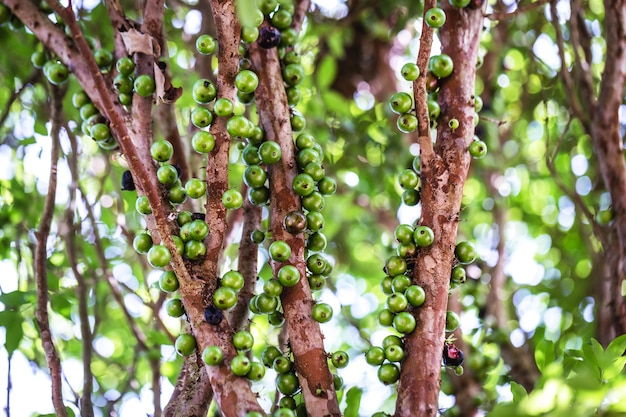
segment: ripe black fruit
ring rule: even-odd
[[[275,47],[279,45],[281,40],[281,35],[279,30],[271,26],[265,26],[260,28],[259,32],[259,36],[256,42],[262,47],[268,49]]]
[[[221,322],[223,318],[223,312],[213,305],[209,305],[211,306],[206,307],[204,311],[204,317],[207,322],[208,323],[212,325],[217,325]]]
[[[449,366],[454,367],[462,365],[464,360],[464,356],[463,352],[452,343],[445,343],[443,351],[443,362],[445,366]]]
[[[204,213],[198,212],[194,212],[196,213],[192,213],[191,218],[193,220],[200,220],[205,221],[206,216]]]
[[[122,176],[121,185],[122,185],[121,190],[126,191],[132,191],[136,189],[132,175],[130,171],[128,170],[127,170],[123,172]]]

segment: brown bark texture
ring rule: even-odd
[[[426,293],[426,302],[416,311],[417,329],[406,338],[405,347],[407,358],[402,365],[395,416],[437,416],[441,362],[445,332],[445,323],[450,275],[452,266],[464,183],[467,177],[470,160],[468,149],[474,134],[473,118],[474,114],[473,98],[478,48],[483,16],[482,10],[457,9],[445,3],[446,23],[439,31],[443,52],[451,57],[454,63],[454,70],[450,77],[442,79],[438,97],[441,110],[434,153],[428,152],[429,138],[424,132],[423,118],[420,118],[421,172],[421,191],[422,213],[420,224],[428,226],[433,230],[435,237],[434,245],[419,250],[413,273],[413,281],[423,287]],[[453,130],[448,127],[448,121],[455,117],[459,122],[459,128]]]

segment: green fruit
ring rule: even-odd
[[[252,381],[258,381],[262,380],[265,375],[265,369],[264,365],[259,362],[251,362],[251,366],[250,369],[246,375],[247,378]]]
[[[366,362],[371,365],[376,366],[380,365],[384,362],[385,358],[386,360],[384,350],[380,347],[376,346],[369,348],[365,355]]]
[[[144,231],[139,233],[134,237],[133,242],[133,247],[136,252],[142,254],[146,254],[153,245],[153,241],[150,234]]]
[[[393,322],[394,314],[388,309],[384,309],[379,313],[378,318],[379,323],[383,326],[391,326]]]
[[[232,209],[232,210],[240,208],[243,204],[243,197],[239,191],[234,189],[230,189],[225,191],[222,197],[222,202],[227,209]]]
[[[387,306],[389,310],[393,313],[397,313],[405,310],[408,306],[408,301],[405,295],[401,293],[392,293],[387,299]]]
[[[258,149],[258,155],[261,161],[266,164],[269,165],[276,163],[281,160],[282,152],[280,147],[277,142],[271,141],[266,141],[261,144]]]
[[[459,127],[459,123],[458,119],[454,118],[453,118],[449,120],[448,125],[451,130],[455,130]]]
[[[305,129],[306,125],[306,119],[301,114],[293,112],[292,117],[291,115],[290,121],[291,127],[293,132],[299,132]]]
[[[399,224],[394,231],[394,236],[397,241],[402,244],[407,244],[413,242],[413,234],[414,230],[413,227],[408,224]]]
[[[44,74],[50,83],[56,85],[60,85],[66,82],[69,76],[69,71],[67,67],[63,63],[59,62],[53,62],[44,67]]]
[[[232,270],[225,273],[222,277],[221,281],[221,285],[233,288],[236,292],[243,288],[245,281],[244,276],[239,272],[235,270]]]
[[[245,138],[249,137],[252,133],[254,126],[245,116],[237,116],[237,115],[228,119],[227,123],[226,128],[230,136],[234,138],[238,137]]]
[[[331,195],[335,193],[337,188],[337,184],[336,182],[333,178],[326,176],[324,176],[317,184],[319,192],[324,196]]]
[[[299,282],[301,277],[300,273],[296,267],[292,265],[285,265],[280,268],[277,274],[277,278],[282,285],[288,287],[295,286]]]
[[[173,271],[164,271],[161,275],[159,279],[159,285],[162,291],[169,293],[177,291],[179,287],[179,282],[176,275]]]
[[[397,345],[390,345],[384,349],[386,359],[390,361],[391,362],[401,362],[405,355],[404,349],[401,346]]]
[[[417,190],[411,189],[413,190],[405,190],[402,195],[402,201],[405,205],[410,206],[414,206],[418,204],[420,200],[420,192]]]
[[[336,351],[338,352],[334,352],[331,356],[331,361],[334,367],[338,369],[344,368],[348,365],[349,361],[349,357],[347,353],[343,351]]]
[[[195,351],[197,346],[196,344],[196,340],[194,336],[190,334],[182,334],[175,340],[175,348],[177,353],[182,356],[187,356],[191,354]]]
[[[159,162],[166,162],[170,160],[173,155],[174,150],[172,144],[166,140],[161,139],[154,142],[151,146],[150,151],[152,158]]]
[[[171,255],[169,249],[162,245],[155,245],[148,251],[147,255],[150,265],[156,268],[162,268],[168,265],[171,259]]]
[[[119,73],[125,76],[129,76],[133,73],[135,69],[135,65],[133,61],[130,57],[121,57],[116,63],[116,68]]]
[[[487,153],[487,147],[486,143],[480,140],[475,140],[470,144],[469,148],[469,152],[472,157],[476,159],[481,159],[485,157]]]
[[[429,71],[434,75],[439,78],[445,78],[449,76],[453,72],[454,66],[453,62],[450,56],[443,54],[432,56],[429,60]]]
[[[300,387],[298,379],[294,373],[284,373],[278,375],[276,379],[276,385],[278,389],[282,394],[287,395],[293,395],[298,391]]]
[[[187,196],[185,189],[180,185],[180,181],[176,181],[176,182],[168,191],[168,198],[171,203],[176,204],[182,204],[186,200]]]
[[[327,238],[323,233],[319,232],[315,232],[310,235],[307,239],[306,244],[306,248],[310,251],[315,252],[319,252],[324,251],[327,245]]]
[[[31,62],[34,67],[38,69],[42,69],[45,64],[47,60],[45,53],[46,52],[40,51],[36,51],[32,53],[31,58]]]
[[[470,4],[471,0],[449,0],[451,5],[458,8],[462,8],[466,7]]]
[[[255,304],[256,309],[261,313],[265,314],[269,314],[276,310],[278,305],[278,301],[277,297],[273,296],[263,293],[261,293],[256,297]]]
[[[296,161],[299,168],[303,168],[312,163],[320,163],[321,159],[320,154],[313,148],[306,148],[299,151],[296,156]]]
[[[465,282],[467,277],[465,269],[461,266],[454,266],[456,267],[452,268],[451,275],[451,281],[455,284],[461,284]]]
[[[281,240],[277,240],[272,243],[269,248],[269,252],[271,259],[277,262],[285,262],[290,258],[291,254],[291,248],[287,242]]]
[[[309,230],[313,232],[320,231],[324,226],[324,218],[322,214],[318,212],[314,211],[309,211],[306,215],[306,226]]]
[[[302,173],[295,176],[292,183],[292,186],[295,193],[301,196],[306,196],[310,194],[315,191],[315,182],[313,178],[309,175],[304,173]]]
[[[231,117],[233,114],[234,106],[231,100],[227,98],[223,97],[216,100],[213,110],[218,117]]]
[[[250,44],[254,42],[258,39],[259,35],[259,28],[255,26],[246,26],[241,28],[241,41],[247,44]]]
[[[316,274],[324,274],[325,270],[327,266],[328,262],[321,254],[313,254],[307,258],[307,267],[311,273]]]
[[[272,15],[271,22],[272,26],[280,30],[284,30],[290,27],[293,18],[292,13],[284,9],[280,8]]]
[[[302,207],[310,212],[311,211],[319,212],[324,208],[325,202],[325,198],[319,191],[315,191],[301,199]]]
[[[235,85],[238,90],[244,93],[253,93],[256,89],[259,83],[258,77],[253,71],[249,70],[241,70],[237,75],[235,79]]]
[[[404,133],[410,133],[416,130],[418,125],[418,121],[415,115],[409,113],[405,113],[400,116],[397,120],[397,126],[400,131]]]
[[[393,327],[399,332],[405,334],[412,333],[416,326],[416,321],[414,316],[409,312],[405,311],[399,313],[394,317],[393,322]]]
[[[256,188],[260,187],[264,185],[267,179],[267,174],[265,170],[259,165],[249,165],[244,172],[243,180],[246,185],[251,188]]]
[[[419,177],[416,172],[412,169],[404,169],[398,176],[398,182],[400,186],[404,189],[415,189],[419,184]]]
[[[263,363],[266,367],[272,367],[273,365],[274,360],[278,357],[282,355],[281,351],[275,346],[271,345],[269,345],[262,351],[261,355],[261,359]]]
[[[268,295],[276,297],[282,294],[283,289],[283,285],[279,280],[275,278],[268,279],[270,280],[264,282],[263,288],[263,292]]]
[[[301,83],[304,77],[304,70],[301,64],[288,64],[283,68],[282,73],[284,81],[290,86],[295,86]]]
[[[250,332],[243,330],[236,333],[233,337],[233,344],[236,349],[240,351],[248,351],[253,348],[254,342],[254,338]]]
[[[258,152],[258,148],[253,145],[247,145],[244,149],[242,153],[242,158],[244,162],[248,165],[257,165],[262,162]]]
[[[272,367],[277,373],[281,374],[289,372],[292,369],[293,365],[289,358],[281,355],[280,355],[275,358],[273,362]]]
[[[278,4],[277,0],[258,0],[257,3],[257,7],[259,7],[259,9],[264,15],[268,15],[275,10]]]
[[[428,99],[427,102],[428,109],[430,121],[432,122],[437,120],[440,115],[440,107],[437,101]]]
[[[108,70],[111,66],[113,62],[113,55],[111,51],[102,48],[94,51],[94,58],[99,68],[103,70]]]
[[[404,293],[406,297],[408,302],[413,306],[418,307],[424,303],[426,295],[424,290],[421,286],[417,285],[411,285],[406,289]]]
[[[241,355],[237,355],[231,360],[230,367],[234,375],[239,376],[244,376],[250,371],[251,367],[251,363],[248,357]]]
[[[234,289],[230,287],[223,286],[218,288],[213,295],[213,300],[214,304],[218,309],[222,310],[226,310],[231,308],[235,306],[238,298],[237,293]]]
[[[387,335],[383,340],[382,345],[383,349],[385,349],[389,346],[393,345],[402,346],[402,339],[399,337],[395,335]]]
[[[103,141],[109,139],[111,136],[111,132],[109,126],[104,123],[97,123],[90,127],[90,136],[96,141]]]
[[[283,325],[285,321],[284,314],[280,311],[275,310],[269,314],[268,315],[268,323],[273,326],[275,327],[279,327]]]
[[[217,93],[217,89],[215,85],[210,80],[206,79],[200,79],[193,84],[192,91],[192,96],[194,100],[199,104],[207,104],[215,99]]]
[[[407,288],[411,285],[411,278],[406,275],[398,275],[392,278],[392,288],[393,292],[395,292],[404,293]]]
[[[400,376],[400,371],[398,367],[394,364],[390,363],[385,363],[379,367],[377,375],[379,379],[383,384],[387,385],[392,384],[398,381]]]
[[[404,79],[408,81],[412,81],[416,80],[419,76],[420,73],[419,68],[415,63],[405,63],[401,69],[401,74]]]
[[[471,242],[467,241],[462,241],[457,244],[455,250],[455,254],[457,258],[461,264],[469,264],[475,261],[477,255],[476,250],[474,246]]]
[[[176,318],[181,317],[185,313],[183,305],[181,300],[176,298],[168,301],[165,306],[167,314],[172,317]]]
[[[118,99],[121,105],[126,106],[130,106],[132,103],[132,96],[131,94],[121,93],[118,95]]]
[[[203,107],[195,108],[191,114],[191,120],[193,125],[198,128],[203,128],[208,126],[212,123],[213,119],[213,115],[209,109]]]
[[[407,264],[405,259],[396,255],[392,255],[386,260],[384,269],[389,276],[394,277],[405,273],[407,269]]]
[[[420,226],[416,227],[413,235],[413,239],[416,245],[420,247],[427,247],[432,245],[434,241],[435,236],[433,231],[430,227],[426,226]]]
[[[442,9],[437,7],[433,7],[425,13],[424,18],[426,22],[430,27],[435,28],[440,28],[445,23],[446,19],[446,14]]]
[[[248,198],[251,203],[256,206],[261,206],[265,205],[269,202],[270,194],[269,188],[265,186],[260,186],[262,187],[248,189]]]
[[[184,243],[180,237],[175,235],[171,235],[172,240],[174,243],[176,247],[176,251],[179,255],[183,255],[184,253]]]
[[[72,104],[76,109],[80,109],[85,105],[90,104],[90,100],[88,96],[85,92],[81,90],[73,94],[72,99]],[[81,117],[82,119],[82,114]]]
[[[122,93],[128,95],[133,91],[134,87],[134,81],[130,76],[122,74],[118,74],[113,81],[113,85],[115,89],[118,93]]]
[[[151,97],[156,90],[156,86],[154,78],[146,74],[141,74],[135,78],[134,83],[134,89],[137,94],[142,97]]]
[[[311,162],[306,165],[303,170],[303,173],[310,175],[314,180],[315,181],[319,181],[323,178],[324,178],[326,174],[325,169],[320,163],[316,162]]]
[[[195,199],[204,196],[206,189],[206,182],[197,178],[191,178],[186,182],[185,187],[186,192],[189,197]]]
[[[325,323],[331,320],[333,315],[333,311],[331,306],[325,303],[318,303],[313,306],[312,312],[312,316],[314,320],[320,323]]]
[[[212,133],[205,131],[198,131],[193,135],[192,140],[192,147],[196,152],[204,154],[205,153],[210,153],[214,149],[215,145],[215,137]]]
[[[389,103],[390,107],[393,112],[397,114],[401,114],[408,113],[411,109],[413,105],[413,98],[408,93],[404,92],[397,92],[390,97]]]
[[[223,352],[221,348],[217,346],[207,346],[204,350],[202,354],[202,359],[205,364],[212,366],[216,366],[221,364],[223,360]]]
[[[185,243],[184,255],[191,260],[196,260],[202,257],[206,254],[206,247],[204,243],[200,241],[194,240],[190,240]]]
[[[205,34],[199,36],[196,40],[196,49],[200,54],[204,55],[208,55],[214,53],[217,48],[217,42],[212,36]]]
[[[173,165],[169,164],[161,165],[157,171],[157,178],[160,183],[167,186],[174,185],[178,179],[178,173],[176,169]]]
[[[256,230],[252,231],[250,235],[250,239],[253,243],[258,244],[262,243],[265,239],[265,233],[261,230]]]
[[[458,328],[460,320],[458,314],[453,311],[448,310],[446,313],[446,321],[445,330],[448,332],[452,332]]]
[[[144,215],[148,215],[152,213],[152,210],[148,199],[146,195],[142,195],[137,198],[137,199],[135,203],[135,207],[137,212]]]

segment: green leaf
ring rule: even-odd
[[[624,369],[626,362],[626,356],[621,356],[616,359],[608,366],[603,369],[602,375],[605,380],[610,380],[616,377],[621,374]]]
[[[6,338],[4,347],[10,357],[14,351],[18,349],[20,343],[23,337],[23,331],[22,324],[24,320],[23,316],[18,311],[7,310],[0,312],[0,325],[6,328]]]
[[[41,135],[47,135],[48,133],[45,123],[41,121],[39,119],[35,122],[34,131],[37,133]]]
[[[344,413],[344,417],[358,417],[359,413],[358,413],[362,396],[362,390],[356,386],[351,388],[350,388],[346,395],[346,401],[347,405]]]
[[[504,362],[502,358],[500,358],[498,364],[491,369],[487,374],[487,377],[483,385],[486,390],[491,390],[495,389],[500,378],[500,375],[504,365]]]
[[[516,381],[511,381],[510,385],[511,387],[511,391],[513,395],[513,402],[517,403],[528,396],[528,394],[525,388],[520,384],[515,382]]]
[[[548,365],[553,362],[554,362],[555,358],[554,343],[546,340],[542,340],[542,341],[538,343],[535,352],[535,360],[537,364],[538,369],[543,373]]]
[[[612,359],[616,357],[621,356],[625,353],[626,349],[626,334],[625,334],[618,337],[611,341],[607,347],[606,352]]]
[[[317,67],[316,75],[316,79],[318,88],[322,89],[326,89],[331,85],[335,78],[337,74],[337,64],[335,58],[329,55],[325,56]]]

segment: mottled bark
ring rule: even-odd
[[[412,280],[422,286],[426,293],[426,302],[416,311],[417,329],[406,338],[405,347],[409,358],[403,361],[395,416],[433,416],[437,415],[441,364],[449,283],[457,232],[463,188],[467,176],[470,160],[468,149],[474,134],[473,117],[474,113],[473,98],[479,37],[482,27],[482,10],[456,9],[446,3],[444,7],[447,17],[446,24],[438,32],[442,43],[442,52],[448,54],[454,62],[454,70],[451,76],[442,81],[438,97],[441,111],[434,154],[429,154],[430,139],[420,117],[421,173],[421,190],[422,212],[420,224],[431,227],[436,239],[431,247],[419,249]],[[448,121],[455,117],[459,122],[459,129],[451,130],[448,126]],[[434,5],[426,2],[425,10]]]
[[[276,49],[264,49],[252,44],[250,52],[251,60],[260,80],[255,96],[261,125],[265,132],[267,140],[273,140],[279,144],[282,152],[281,162],[270,166],[268,170],[272,191],[270,199],[271,211],[271,231],[275,240],[284,240],[291,246],[292,254],[287,263],[296,266],[302,278],[297,285],[284,288],[281,298],[290,345],[308,414],[313,417],[340,416],[337,398],[323,345],[323,340],[319,325],[312,317],[313,300],[306,276],[305,251],[305,243],[303,234],[291,235],[285,231],[282,224],[285,215],[289,212],[300,208],[301,204],[291,185],[297,172],[289,109],[284,89],[279,61]],[[275,274],[284,263],[273,262],[272,267]]]

